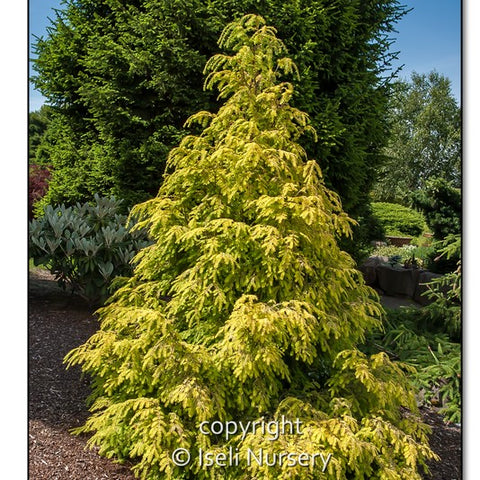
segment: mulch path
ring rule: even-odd
[[[99,456],[96,451],[86,449],[87,435],[75,436],[69,433],[70,429],[82,425],[88,417],[86,402],[89,392],[88,382],[81,377],[79,368],[64,369],[63,358],[69,351],[85,342],[98,328],[98,323],[92,315],[92,311],[80,298],[60,290],[46,272],[38,271],[30,275],[29,288],[29,480],[98,480],[102,479],[123,480],[131,480],[135,478],[128,467]]]
[[[70,429],[83,424],[88,416],[86,400],[89,394],[88,382],[81,377],[79,368],[64,369],[63,358],[69,351],[85,342],[99,327],[91,309],[81,299],[58,288],[47,272],[36,270],[30,273],[29,290],[29,480],[131,480],[135,478],[128,465],[120,465],[98,455],[96,450],[86,450],[87,435],[74,436],[69,433]],[[440,415],[429,409],[423,409],[424,420],[433,428],[431,447],[441,457],[441,461],[430,464],[431,474],[424,479],[433,480],[461,480],[461,432],[458,426],[445,424]]]

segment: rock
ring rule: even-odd
[[[359,266],[359,269],[363,274],[366,284],[371,286],[376,284],[377,277],[376,272],[376,268],[380,265],[386,264],[388,261],[388,257],[384,256],[374,256],[368,258],[364,263]]]
[[[384,246],[387,246],[387,242],[384,241],[374,240],[370,242],[371,245],[376,248]]]

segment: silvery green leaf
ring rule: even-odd
[[[46,241],[50,251],[50,253],[54,253],[61,241],[60,239],[50,240],[52,239],[47,238]]]

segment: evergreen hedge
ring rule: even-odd
[[[386,235],[397,236],[409,236],[416,237],[423,233],[427,228],[423,214],[413,209],[398,204],[383,202],[373,202],[372,207],[373,215],[383,229]]]

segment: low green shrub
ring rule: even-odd
[[[410,236],[415,237],[421,234],[427,227],[422,213],[407,207],[397,204],[382,202],[374,202],[372,205],[373,214],[385,232],[386,236]]]
[[[449,234],[444,240],[434,241],[429,251],[426,261],[426,268],[435,273],[449,275],[457,271],[459,265],[461,253],[460,235]]]
[[[428,284],[429,289],[426,294],[433,302],[421,312],[427,318],[430,325],[439,325],[442,330],[449,334],[451,339],[459,342],[461,338],[461,281],[462,277],[461,270],[461,239],[459,235],[450,235],[442,242],[438,242],[437,248],[440,255],[440,259],[444,259],[450,262],[454,259],[458,259],[456,263],[456,268],[453,272],[449,272],[435,279]]]
[[[425,268],[434,273],[443,274],[449,274],[455,271],[457,267],[458,258],[448,259],[442,256],[438,245],[437,243],[432,246],[429,252],[428,257],[425,263]]]
[[[120,202],[114,198],[103,198],[96,195],[94,204],[77,204],[71,207],[59,206],[45,206],[42,216],[30,222],[30,254],[36,265],[45,265],[55,276],[60,286],[71,288],[93,304],[101,303],[108,297],[108,287],[114,277],[130,275],[132,271],[131,260],[140,249],[148,245],[144,231],[129,232],[126,226],[127,217],[118,213]]]
[[[460,286],[461,282],[460,266],[458,266],[457,271],[445,274],[440,277],[435,279],[428,284],[429,289],[426,294],[433,302],[423,309],[422,314],[428,319],[431,326],[438,326],[443,330],[455,341],[460,341],[461,335],[461,290]]]
[[[452,183],[441,178],[437,178],[429,181],[423,190],[416,192],[412,195],[413,204],[418,208],[423,211],[427,223],[432,231],[435,240],[431,254],[428,263],[428,267],[432,272],[444,274],[445,273],[449,274],[455,271],[460,257],[460,249],[458,248],[455,254],[447,256],[442,254],[443,240],[460,235],[461,230],[462,206],[461,190],[458,188],[453,187]]]
[[[418,247],[431,247],[433,242],[432,234],[428,232],[424,232],[423,234],[417,237],[411,239],[410,245],[414,245]]]
[[[442,413],[446,421],[453,422],[461,422],[461,352],[460,345],[450,343],[446,345],[449,351],[444,352],[442,344],[438,344],[436,355],[431,349],[430,352],[434,362],[429,365],[419,369],[415,379],[415,383],[420,393],[419,400],[423,403],[429,405],[441,405],[440,413]]]
[[[444,417],[445,421],[460,422],[461,418],[461,395],[460,391],[461,373],[461,348],[459,343],[453,342],[449,334],[437,325],[432,327],[425,309],[407,308],[402,308],[397,310],[388,310],[383,332],[378,331],[368,338],[363,349],[368,354],[383,352],[388,354],[391,359],[403,362],[415,368],[414,372],[410,377],[412,386],[416,389],[418,403],[428,406],[440,406],[440,412]]]

